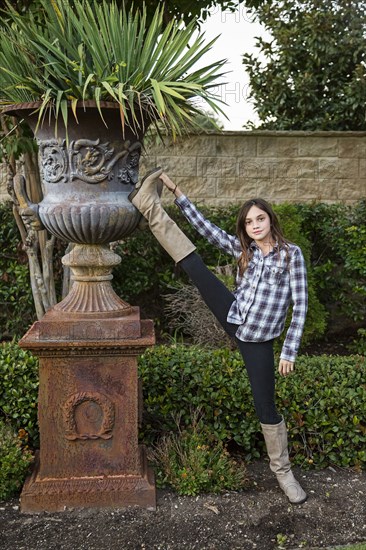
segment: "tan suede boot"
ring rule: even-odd
[[[162,172],[162,169],[157,169],[142,179],[141,184],[128,196],[132,203],[141,213],[147,219],[151,231],[162,246],[174,260],[177,263],[193,252],[196,248],[164,210],[160,201],[161,191],[163,184],[159,178]]]
[[[156,191],[159,198],[160,199],[162,195],[163,187],[164,187],[163,183],[159,178],[160,174],[164,171],[159,167],[155,167],[155,168],[146,173],[140,182],[138,182],[134,190],[130,193],[128,198],[132,203],[132,198],[137,194],[140,188],[145,181],[146,180],[151,177],[152,181],[156,180]],[[143,230],[149,227],[148,221],[141,213],[141,218],[138,225],[138,229]]]
[[[307,495],[293,475],[289,458],[288,447],[287,429],[284,419],[278,424],[274,425],[266,424],[261,424],[262,431],[264,436],[267,450],[270,461],[270,468],[276,475],[279,485],[286,495],[291,503],[296,504],[301,504],[306,501]]]

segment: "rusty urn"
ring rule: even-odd
[[[40,368],[39,410],[40,448],[33,473],[24,486],[21,496],[22,512],[60,511],[70,507],[122,507],[133,505],[154,509],[156,496],[153,474],[147,464],[145,449],[138,442],[138,424],[142,408],[137,371],[137,356],[155,342],[153,324],[151,320],[140,320],[139,309],[128,304],[114,292],[111,282],[113,269],[122,259],[109,248],[109,243],[127,237],[135,230],[140,220],[140,215],[127,198],[137,182],[142,137],[127,128],[122,136],[118,105],[105,102],[101,104],[103,120],[93,102],[86,102],[77,109],[77,123],[71,115],[66,131],[60,120],[55,134],[55,121],[47,116],[37,129],[37,104],[13,105],[6,113],[25,118],[35,132],[39,148],[39,163],[44,194],[43,200],[37,205],[29,202],[21,182],[17,190],[42,227],[69,244],[69,251],[61,261],[70,268],[72,282],[69,294],[35,323],[21,340],[20,345],[38,356]]]

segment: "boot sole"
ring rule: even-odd
[[[297,502],[293,502],[288,499],[291,504],[296,505],[300,505],[304,503],[308,500],[308,496],[305,497],[307,498],[301,499],[303,500]]]

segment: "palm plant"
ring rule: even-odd
[[[200,68],[193,68],[212,46],[215,40],[205,44],[204,37],[198,33],[194,20],[186,26],[174,19],[164,28],[162,7],[157,9],[150,24],[146,24],[146,10],[134,12],[119,9],[114,1],[98,3],[91,0],[39,0],[40,10],[22,16],[7,2],[6,18],[8,23],[0,29],[0,104],[5,107],[11,104],[39,101],[38,114],[38,124],[51,112],[57,121],[60,114],[66,127],[68,123],[69,106],[77,119],[77,109],[87,101],[93,100],[98,108],[101,118],[103,101],[112,101],[119,104],[122,129],[127,125],[141,133],[151,122],[176,136],[193,124],[197,114],[202,113],[201,99],[216,113],[222,112],[218,104],[221,100],[215,95],[224,59]]]

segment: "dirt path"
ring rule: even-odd
[[[97,511],[93,510],[69,511],[57,514],[23,515],[19,513],[19,503],[16,499],[0,504],[0,550],[123,550],[127,549],[166,550],[221,550],[327,548],[359,542],[366,542],[366,472],[358,473],[352,470],[332,469],[307,472],[294,469],[309,494],[308,502],[300,506],[291,506],[278,488],[266,462],[260,461],[248,466],[251,485],[245,492],[231,492],[220,496],[210,495],[198,497],[179,497],[170,491],[158,491],[158,509],[155,513],[138,509]]]

